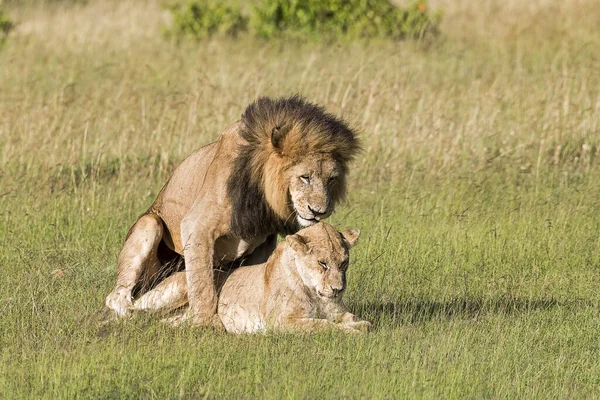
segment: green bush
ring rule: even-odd
[[[6,14],[5,15],[1,9],[0,11],[0,41],[1,41],[7,36],[9,32],[13,29],[14,25],[11,20],[10,20]]]
[[[171,7],[175,22],[169,33],[177,37],[188,36],[203,39],[218,34],[236,36],[241,32],[247,31],[249,18],[252,22],[252,32],[259,36],[268,39],[276,37],[300,37],[315,36],[329,38],[347,37],[356,38],[388,37],[394,39],[419,38],[432,33],[436,33],[441,17],[439,13],[430,13],[424,0],[420,0],[405,8],[396,7],[385,0],[263,0],[255,2],[251,9],[252,17],[245,17],[240,9],[208,0],[192,0],[184,6],[178,5]]]
[[[422,1],[418,1],[406,8],[400,8],[391,4],[386,0],[263,0],[261,4],[254,7],[255,15],[253,22],[256,33],[260,36],[266,38],[285,35],[291,35],[298,36],[314,34],[330,37],[368,38],[377,37],[389,37],[395,39],[413,38],[436,32],[441,17],[439,13],[433,14],[429,13],[426,3]]]
[[[172,12],[174,20],[172,29],[166,32],[170,35],[177,37],[183,37],[187,36],[199,39],[204,39],[216,35],[226,35],[236,37],[239,33],[247,30],[248,22],[248,18],[242,15],[241,10],[238,8],[216,2],[212,2],[200,0],[192,0],[183,6],[177,4],[169,7]]]

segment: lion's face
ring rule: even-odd
[[[289,182],[289,193],[293,208],[298,222],[301,227],[307,227],[329,217],[333,211],[335,201],[332,197],[338,188],[342,183],[340,177],[340,168],[336,161],[330,157],[322,155],[308,157],[288,170],[287,175]]]
[[[293,251],[297,270],[305,286],[318,296],[324,298],[334,298],[341,295],[346,287],[346,271],[349,264],[349,249],[354,245],[360,234],[358,230],[353,229],[339,233],[331,226],[323,223],[319,223],[308,228],[303,229],[298,234],[287,236],[286,240]]]

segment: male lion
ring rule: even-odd
[[[217,298],[214,281],[214,267],[264,263],[276,246],[276,234],[290,234],[328,217],[345,194],[348,165],[360,148],[355,132],[343,121],[325,112],[323,108],[307,102],[299,96],[277,99],[261,98],[247,107],[240,120],[221,134],[219,140],[195,151],[178,166],[148,211],[142,215],[130,230],[117,260],[117,280],[115,288],[106,299],[106,306],[120,316],[126,315],[132,308],[132,290],[141,287],[142,293],[158,283],[157,277],[170,273],[167,269],[183,256],[189,297],[190,311],[194,323],[200,325],[221,324],[216,316]]]
[[[342,330],[348,332],[361,332],[371,327],[369,322],[360,320],[346,309],[342,301],[342,295],[346,287],[346,271],[349,264],[349,249],[354,245],[360,234],[359,230],[350,230],[339,233],[330,225],[320,222],[289,236],[279,244],[266,263],[257,265],[242,267],[221,279],[218,306],[218,314],[226,330],[231,333],[256,333],[268,330],[287,331],[305,331]],[[134,302],[134,310],[168,311],[186,304],[187,297],[186,272],[178,272],[166,279]],[[185,318],[184,314],[170,320],[175,323]]]

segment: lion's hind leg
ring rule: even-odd
[[[133,308],[132,297],[132,291],[141,278],[153,276],[160,267],[160,262],[157,256],[157,250],[162,238],[164,231],[162,220],[155,214],[149,213],[140,217],[130,230],[117,260],[117,281],[114,290],[107,296],[105,304],[119,316],[124,316]]]
[[[188,303],[188,296],[186,272],[177,272],[166,278],[154,288],[143,295],[133,303],[134,310],[145,311],[171,311],[181,307]]]

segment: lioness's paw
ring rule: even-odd
[[[345,323],[339,323],[337,324],[336,324],[338,329],[346,333],[355,334],[359,334],[364,333],[360,330],[356,329],[353,327]]]
[[[357,330],[361,332],[367,332],[373,326],[370,322],[362,320],[363,321],[348,322],[342,323],[345,325],[353,329]]]
[[[123,288],[116,289],[107,296],[105,303],[107,307],[115,313],[118,317],[123,317],[133,310],[133,304],[131,296],[131,291]]]

